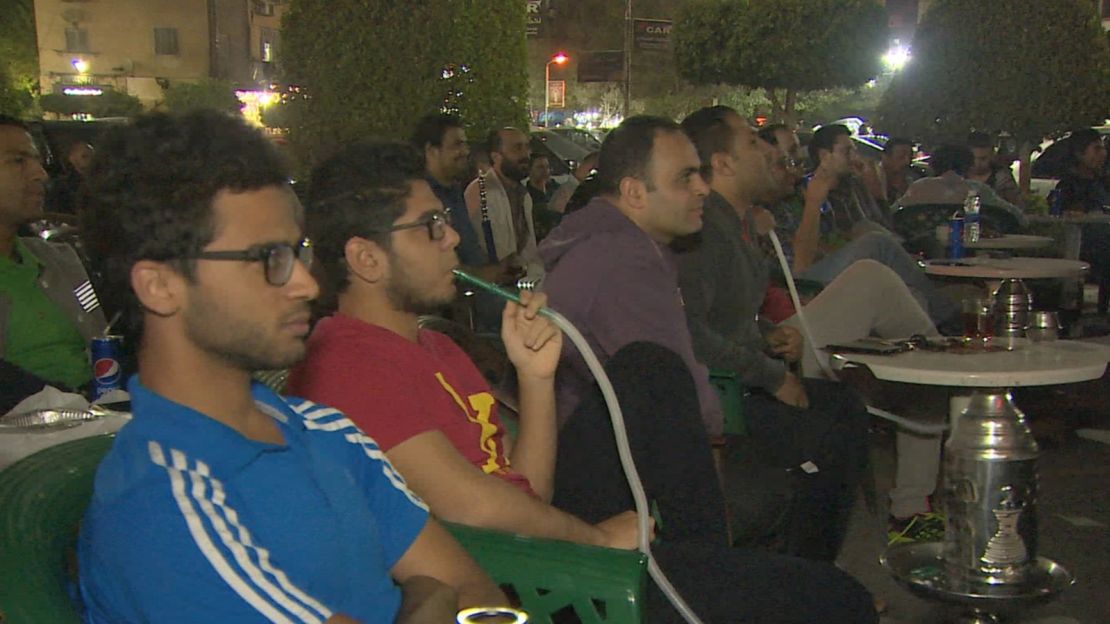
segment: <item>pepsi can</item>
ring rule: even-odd
[[[90,352],[93,376],[92,385],[92,399],[96,400],[111,390],[122,388],[122,369],[120,361],[121,348],[123,337],[116,335],[106,335],[93,338],[91,342]]]

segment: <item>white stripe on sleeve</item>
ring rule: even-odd
[[[225,505],[222,484],[209,476],[207,467],[198,461],[198,470],[189,470],[187,457],[180,451],[171,448],[172,465],[168,462],[161,446],[156,441],[149,441],[148,450],[152,461],[166,470],[171,483],[173,495],[197,547],[220,576],[240,597],[273,623],[295,624],[282,610],[292,614],[305,624],[319,624],[331,617],[331,612],[290,583],[285,575],[270,565],[268,551],[251,545],[248,531],[238,525],[234,510]],[[229,531],[225,522],[216,512],[212,501],[205,498],[206,491],[212,490],[214,498],[246,540],[240,543]],[[198,504],[224,546],[234,555],[237,567],[227,560],[213,539],[193,504]],[[247,553],[247,547],[257,552],[262,566],[275,576],[286,591],[274,586],[253,563]],[[187,488],[186,475],[192,483],[192,488]],[[294,596],[299,597],[304,604],[298,603]],[[214,487],[205,488],[207,481]]]
[[[383,474],[392,485],[401,492],[415,505],[428,512],[428,505],[408,488],[403,476],[394,468],[375,440],[363,432],[340,411],[332,408],[321,406],[306,400],[298,405],[289,406],[301,415],[306,429],[332,433],[342,433],[344,441],[359,446],[368,458],[380,462]],[[333,419],[324,422],[319,422],[330,417]]]

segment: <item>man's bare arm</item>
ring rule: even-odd
[[[401,585],[402,599],[400,609],[395,619],[395,624],[439,624],[453,621],[459,608],[458,593],[444,583],[434,578],[425,576],[412,576]]]
[[[820,240],[820,210],[822,205],[828,197],[829,185],[828,181],[822,178],[823,173],[820,169],[806,187],[804,205],[801,219],[793,240],[793,246],[794,258],[792,270],[796,273],[803,271],[812,264],[816,256]]]
[[[603,523],[603,527],[594,526],[549,505],[496,476],[485,474],[462,457],[440,431],[429,431],[417,435],[394,447],[386,453],[394,467],[401,473],[409,487],[429,505],[433,513],[446,521],[473,526],[588,544],[630,549],[636,546],[635,526]]]
[[[520,424],[517,438],[509,456],[514,469],[528,479],[534,491],[545,503],[553,497],[555,453],[557,434],[555,406],[554,379],[561,351],[562,337],[558,328],[548,319],[538,313],[546,303],[546,294],[521,292],[521,305],[507,302],[502,315],[502,337],[507,353],[517,372]]]
[[[392,577],[403,587],[417,577],[430,577],[444,584],[458,594],[454,610],[476,606],[506,606],[510,604],[506,596],[444,528],[434,518],[429,518],[426,524],[414,541],[391,570]],[[428,613],[442,609],[443,594],[438,591],[410,591],[410,595],[418,594],[420,598],[434,602],[427,605]],[[414,603],[406,607],[411,610],[422,610],[421,605]],[[453,612],[450,618],[441,621],[453,621]]]

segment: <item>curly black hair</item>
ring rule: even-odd
[[[324,298],[329,299],[345,291],[350,282],[345,260],[345,245],[353,236],[373,241],[385,249],[390,249],[390,236],[388,229],[405,211],[405,199],[410,196],[412,182],[424,179],[425,167],[422,156],[413,146],[397,141],[369,140],[349,145],[318,166],[312,173],[306,208],[306,228],[314,243],[314,253],[324,273]]]
[[[213,200],[221,190],[240,192],[289,183],[289,175],[285,163],[270,141],[240,118],[212,110],[173,116],[162,113],[141,115],[128,124],[111,129],[99,144],[85,185],[79,197],[85,242],[106,308],[122,311],[124,334],[136,339],[142,332],[142,310],[130,286],[130,271],[136,261],[151,260],[169,263],[189,280],[195,276],[195,261],[191,259],[214,239]]]

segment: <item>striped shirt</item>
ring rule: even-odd
[[[427,507],[409,490],[375,443],[338,411],[301,399],[281,398],[259,383],[251,388],[258,407],[275,419],[287,444],[277,445],[250,440],[217,421],[151,392],[134,377],[129,385],[135,418],[120,433],[96,474],[93,499],[83,521],[79,545],[80,586],[88,622],[266,622],[319,623],[339,612],[365,622],[393,622],[401,598],[388,573],[427,522]]]

